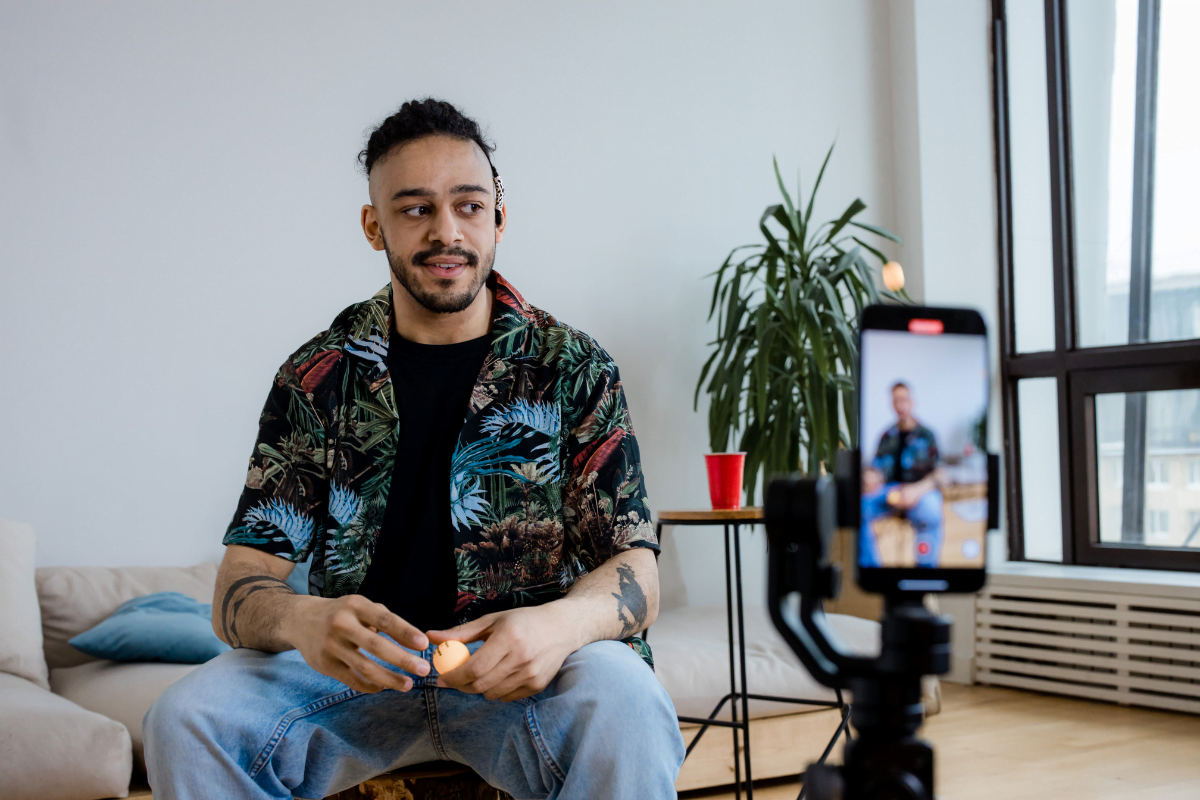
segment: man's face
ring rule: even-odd
[[[495,224],[493,179],[490,166],[482,150],[473,142],[438,135],[410,142],[392,150],[374,165],[369,180],[371,204],[363,207],[361,224],[374,249],[386,251],[392,273],[401,286],[424,308],[435,313],[454,313],[466,309],[475,300],[490,273],[504,226]]]
[[[900,386],[892,389],[892,402],[893,408],[898,418],[903,420],[911,416],[913,405],[912,399],[909,391],[905,386]]]

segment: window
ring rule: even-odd
[[[1200,215],[1200,105],[1194,101],[1200,66],[1189,44],[1200,37],[1200,3],[1193,0],[992,0],[993,87],[999,219],[1001,367],[1011,558],[1023,560],[1200,571],[1200,423],[1200,237],[1193,223]]]
[[[1147,464],[1147,475],[1146,480],[1147,488],[1153,490],[1165,490],[1170,488],[1170,462],[1168,458],[1158,457],[1153,458],[1149,458]]]
[[[1159,538],[1169,535],[1169,510],[1152,509],[1147,511],[1147,526],[1152,537]]]

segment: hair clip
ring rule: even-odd
[[[504,200],[504,188],[500,177],[498,174],[494,176],[495,196],[495,207],[498,212],[502,208]]]

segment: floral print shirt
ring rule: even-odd
[[[456,614],[460,623],[487,613],[557,599],[579,578],[616,554],[634,547],[658,548],[648,505],[639,452],[616,364],[594,340],[528,304],[512,286],[494,271],[488,281],[495,294],[490,350],[478,375],[453,456],[449,478],[458,590]],[[309,593],[332,598],[356,592],[366,574],[382,526],[395,459],[400,421],[386,362],[393,310],[390,283],[369,300],[347,307],[330,325],[284,362],[268,395],[241,499],[222,542],[257,548],[299,563],[310,556]]]
[[[919,423],[910,431],[902,431],[897,423],[883,434],[873,460],[872,465],[883,474],[885,483],[911,483],[922,479],[937,467],[939,455],[935,435],[927,428]]]

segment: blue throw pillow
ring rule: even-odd
[[[201,603],[178,592],[162,592],[132,599],[122,604],[105,620],[89,630],[70,639],[68,643],[80,651],[97,658],[119,661],[142,661],[184,663],[203,663],[230,649],[212,630],[210,604]]]

